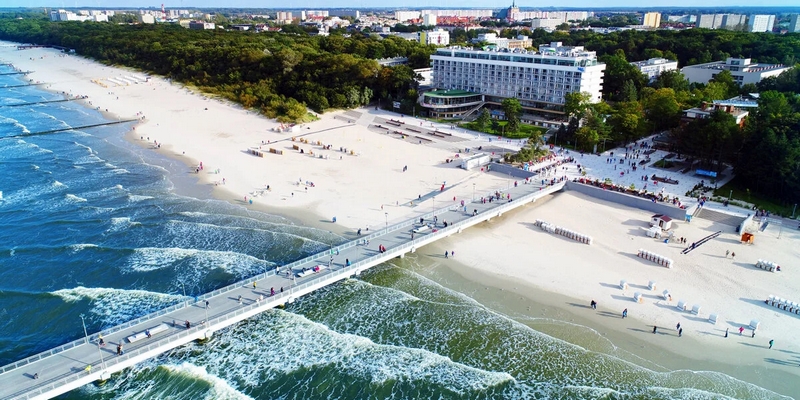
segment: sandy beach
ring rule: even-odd
[[[800,328],[799,316],[764,304],[768,295],[790,297],[800,292],[800,274],[790,262],[800,258],[797,246],[800,234],[794,227],[771,228],[757,235],[755,245],[741,245],[733,227],[702,219],[693,219],[691,224],[681,223],[675,229],[676,236],[685,236],[691,242],[719,230],[723,231],[722,235],[685,255],[679,254],[686,245],[666,244],[643,234],[652,213],[605,202],[568,190],[465,232],[460,236],[437,242],[424,254],[437,255],[443,248],[456,251],[458,258],[435,262],[470,281],[489,282],[485,286],[508,293],[507,299],[495,298],[497,311],[524,316],[533,312],[520,306],[529,302],[542,305],[571,320],[576,318],[605,336],[617,338],[612,342],[621,348],[671,369],[707,369],[728,373],[740,379],[787,394],[797,394],[800,388],[795,382],[800,374],[800,347],[795,334]],[[592,236],[595,243],[588,245],[545,232],[532,224],[537,218]],[[635,256],[639,247],[674,259],[675,265],[671,270]],[[781,272],[768,272],[753,266],[759,258],[774,260],[783,266]],[[677,301],[686,301],[690,310],[695,305],[701,305],[700,314],[677,310]],[[762,323],[753,338],[748,324],[755,318]],[[673,295],[671,303],[659,297],[666,288]],[[711,313],[720,314],[716,326],[707,321]],[[643,303],[632,301],[635,292],[643,293]],[[620,289],[619,281],[628,280],[628,290]],[[649,281],[656,281],[656,291],[647,289]],[[590,308],[590,300],[598,301],[597,311]],[[683,328],[683,336],[678,338],[677,323]],[[736,259],[724,255],[728,250],[736,253]],[[620,313],[628,308],[628,318],[623,320]],[[768,349],[770,340],[776,341],[772,350]],[[658,334],[652,334],[653,325],[658,326]],[[742,336],[737,330],[745,326]]]
[[[687,255],[680,254],[685,245],[663,242],[644,236],[651,214],[566,191],[437,243],[416,256],[429,266],[426,273],[457,285],[475,287],[474,298],[514,318],[564,318],[594,329],[648,368],[706,370],[720,371],[786,395],[800,394],[800,343],[795,337],[800,328],[800,317],[764,304],[769,294],[800,302],[800,274],[791,263],[800,258],[796,225],[785,225],[779,238],[776,226],[756,235],[755,245],[741,245],[733,227],[704,219],[676,223],[675,234],[692,242],[720,230],[722,235]],[[445,163],[465,149],[481,146],[514,149],[519,143],[489,142],[489,138],[453,130],[453,139],[421,143],[413,138],[402,139],[373,128],[379,118],[394,118],[425,125],[430,122],[370,109],[330,112],[292,132],[277,132],[282,125],[225,101],[212,99],[158,77],[112,67],[49,49],[18,50],[3,46],[0,58],[20,69],[35,71],[27,77],[53,91],[89,97],[82,101],[114,118],[140,120],[127,139],[144,148],[182,162],[187,176],[193,176],[216,197],[245,207],[293,217],[302,223],[344,234],[406,219],[485,194],[513,183],[507,176],[459,168],[460,162]],[[537,218],[594,237],[594,244],[587,245],[545,232],[532,224]],[[670,270],[635,256],[640,247],[673,259],[676,266]],[[753,267],[758,258],[773,261],[784,267],[781,273],[772,273]],[[680,311],[675,307],[678,301],[701,306],[699,314]],[[754,318],[762,323],[754,337],[747,326]],[[437,258],[446,248],[459,256],[444,261]],[[545,332],[569,341],[567,329]],[[115,84],[130,76],[142,78],[138,83]],[[577,176],[573,163],[562,170],[564,175]],[[720,314],[716,326],[707,321],[710,313]],[[584,163],[602,163],[602,157],[588,156]],[[672,302],[658,297],[667,288],[672,295]],[[693,184],[683,179],[677,195]],[[643,302],[637,303],[632,299],[635,292],[643,293]],[[630,285],[625,290],[618,286],[623,278]],[[588,307],[591,300],[598,301],[597,311]],[[655,281],[657,290],[648,290],[648,281]],[[684,329],[682,337],[677,336],[676,323]],[[267,152],[261,157],[250,154],[252,150]],[[628,318],[622,321],[621,312],[628,308]],[[726,256],[726,251],[736,252],[736,259]],[[284,152],[280,155],[269,153],[269,148]],[[770,339],[775,341],[774,349],[767,349]],[[598,166],[596,178],[604,177]]]

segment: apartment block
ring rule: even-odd
[[[791,33],[795,33],[800,32],[800,14],[792,14],[790,18],[790,22],[788,27],[788,31]]]
[[[749,32],[771,32],[773,29],[775,21],[775,15],[750,15],[748,21],[747,27]]]
[[[655,12],[649,12],[644,14],[643,19],[642,25],[652,28],[659,28],[661,21],[661,13]]]
[[[420,32],[419,37],[420,43],[427,44],[431,44],[439,46],[445,46],[449,45],[450,36],[450,32],[446,30],[442,29],[439,29],[431,31],[424,31]]]
[[[473,111],[477,105],[490,104],[499,106],[505,98],[517,98],[527,112],[562,115],[566,94],[574,92],[588,92],[592,102],[600,102],[605,64],[598,62],[595,52],[586,50],[581,46],[563,46],[561,42],[553,42],[546,45],[540,45],[538,51],[528,51],[520,49],[504,49],[488,51],[454,47],[438,49],[431,57],[433,72],[433,87],[441,89],[433,94],[424,94],[422,104],[432,116],[456,118]]]

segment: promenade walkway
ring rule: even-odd
[[[388,260],[414,252],[423,246],[456,233],[562,189],[565,184],[544,187],[519,181],[519,185],[501,192],[502,200],[484,203],[477,201],[473,203],[440,199],[436,204],[439,208],[423,216],[424,224],[420,224],[419,217],[377,230],[366,232],[354,240],[195,298],[191,298],[162,310],[105,330],[5,366],[0,369],[0,399],[43,399],[53,397],[97,380],[109,379],[111,374],[192,341],[211,338],[214,332],[278,306],[293,302],[301,296],[344,279],[358,275],[363,271]],[[97,334],[101,334],[106,344],[99,347]],[[117,355],[117,344],[122,344],[123,355]],[[381,245],[386,251],[378,251]],[[434,215],[438,222],[434,225]]]

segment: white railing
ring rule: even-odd
[[[158,336],[155,341],[126,349],[123,355],[110,357],[104,360],[106,370],[111,369],[115,372],[121,369],[110,368],[132,358],[157,350],[165,351],[175,347],[170,344],[185,339],[194,340],[204,331],[223,328],[244,319],[243,315],[260,308],[269,309],[312,291],[313,287],[324,283],[329,284],[346,278],[379,264],[383,260],[388,260],[467,227],[477,224],[524,204],[531,200],[559,191],[564,187],[565,181],[522,196],[511,201],[484,211],[478,215],[449,225],[433,234],[420,237],[393,248],[387,248],[386,252],[377,254],[358,261],[340,269],[324,271],[314,278],[298,284],[291,284],[285,291],[269,297],[263,302],[257,301],[231,311],[230,310],[211,316],[202,324],[197,324],[189,329],[174,330]],[[11,398],[28,399],[64,386],[89,375],[82,372],[69,372],[45,381],[31,389],[25,389],[12,395]],[[35,355],[5,366],[0,371],[4,373],[86,343],[86,339],[82,338],[53,349]],[[190,306],[183,302],[99,332],[105,336],[112,333]],[[245,286],[259,279],[260,275],[252,277],[199,296],[198,299],[207,299]],[[417,219],[402,222],[364,236],[360,239],[369,239],[413,225]],[[280,268],[290,268],[311,262],[321,257],[330,255],[328,250],[285,265]],[[460,205],[453,205],[420,216],[426,219],[460,208]],[[358,241],[351,241],[340,246],[334,247],[334,251],[358,245]],[[273,269],[263,276],[272,276],[277,274]],[[92,366],[102,366],[101,361],[97,360]],[[97,373],[107,372],[99,369]]]

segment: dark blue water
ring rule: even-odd
[[[183,296],[203,293],[326,248],[334,238],[329,232],[298,226],[281,217],[254,212],[225,202],[176,195],[173,184],[183,178],[179,165],[127,144],[121,137],[132,127],[120,125],[44,135],[27,135],[40,131],[105,122],[102,116],[74,101],[21,107],[0,107],[0,314],[0,364],[5,364],[83,336],[81,314],[90,333],[178,302]],[[397,266],[385,265],[363,274],[360,281],[349,280],[302,298],[286,310],[274,310],[224,330],[206,344],[192,343],[114,375],[104,387],[88,385],[61,397],[73,399],[203,399],[342,398],[346,399],[421,398],[639,398],[644,399],[777,398],[773,393],[718,373],[654,372],[599,351],[591,351],[550,337],[486,308],[466,296],[443,287],[412,271],[426,262],[413,255]],[[31,87],[0,90],[0,104],[61,99],[59,95]],[[0,86],[22,83],[16,76],[0,76]]]
[[[220,201],[196,199],[175,195],[166,169],[144,161],[137,151],[119,138],[132,127],[121,125],[42,135],[25,136],[40,131],[107,122],[100,114],[74,101],[39,105],[0,108],[0,189],[3,193],[0,210],[0,362],[4,364],[79,337],[83,332],[79,314],[84,314],[89,332],[131,319],[177,301],[185,288],[187,295],[202,293],[254,274],[328,245],[309,239],[326,233],[293,225],[280,217],[251,212]],[[60,99],[61,95],[49,93],[35,87],[0,89],[0,104],[13,104]],[[0,86],[23,83],[14,76],[0,76]]]

